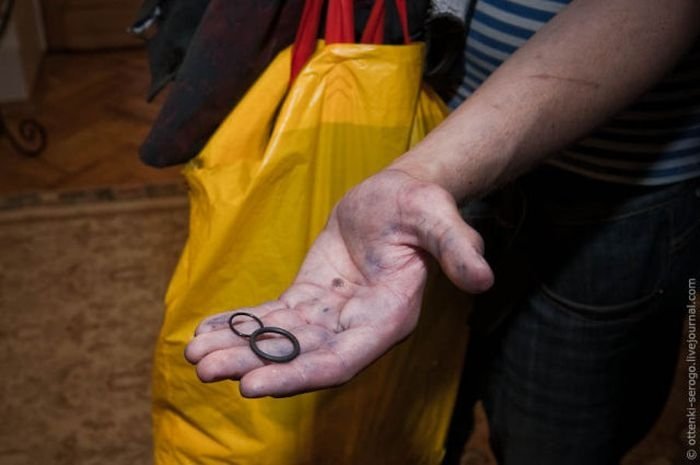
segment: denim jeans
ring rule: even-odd
[[[700,278],[700,179],[659,187],[627,186],[592,180],[544,166],[487,198],[464,207],[464,218],[484,235],[489,260],[497,277],[494,289],[476,299],[471,325],[471,337],[460,391],[447,443],[446,465],[456,464],[471,427],[471,411],[476,400],[482,399],[489,421],[492,447],[500,465],[617,465],[624,454],[650,430],[664,405],[673,380],[687,304],[689,279]]]

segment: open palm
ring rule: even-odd
[[[494,278],[483,257],[482,238],[459,217],[454,198],[437,186],[422,182],[400,171],[388,169],[367,180],[349,192],[334,209],[325,228],[311,247],[293,284],[279,299],[253,308],[240,309],[258,316],[266,326],[277,326],[291,331],[299,340],[302,353],[289,363],[269,363],[256,356],[250,349],[247,339],[234,334],[229,327],[228,320],[233,311],[215,315],[203,321],[186,350],[186,358],[196,366],[198,376],[205,382],[233,379],[241,379],[241,392],[247,397],[285,396],[344,383],[408,335],[416,327],[431,254],[438,260],[447,276],[457,285],[468,292],[479,292],[488,288]],[[258,342],[266,353],[277,355],[290,352],[291,344],[283,338],[271,337]],[[258,327],[254,321],[242,317],[235,320],[237,329],[245,335]]]

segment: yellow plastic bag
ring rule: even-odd
[[[243,399],[235,382],[202,384],[182,354],[200,320],[211,314],[276,299],[292,281],[310,245],[324,225],[333,206],[348,189],[379,170],[419,140],[445,117],[447,111],[437,96],[421,84],[423,44],[396,46],[344,44],[325,45],[321,42],[312,58],[288,90],[291,51],[287,50],[278,56],[221,126],[200,155],[183,171],[191,187],[190,234],[167,293],[165,318],[156,349],[153,383],[155,456],[157,465],[202,464],[251,465],[438,464],[455,397],[466,339],[466,313],[462,301],[454,300],[450,285],[435,279],[428,287],[425,307],[416,332],[345,386],[284,399]]]

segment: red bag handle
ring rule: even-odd
[[[376,0],[371,11],[361,39],[361,43],[368,44],[379,44],[383,43],[384,37],[386,10],[385,1],[383,0]]]
[[[306,0],[304,8],[293,46],[291,65],[291,73],[290,82],[293,82],[296,77],[313,53],[315,48],[321,14],[321,9],[323,4],[323,0]]]
[[[325,40],[327,44],[340,43],[353,43],[355,40],[354,25],[354,0],[329,0],[326,19]]]
[[[376,0],[372,9],[366,26],[361,39],[361,43],[382,44],[384,41],[384,36],[386,12],[385,0]],[[410,43],[410,35],[408,25],[408,15],[407,11],[406,0],[395,0],[405,45]]]
[[[292,51],[291,75],[290,82],[293,82],[296,77],[312,55],[315,49],[323,4],[325,0],[306,0]],[[354,0],[328,0],[325,35],[326,43],[354,43]],[[361,43],[383,44],[384,28],[386,13],[385,0],[376,0],[370,14],[368,22],[362,35]],[[398,11],[405,45],[410,44],[406,0],[394,0]]]

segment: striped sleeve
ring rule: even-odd
[[[700,176],[700,44],[696,46],[665,79],[631,106],[584,139],[562,151],[561,155],[547,162],[562,169],[597,179],[630,184],[657,185],[675,182]],[[476,0],[466,43],[462,84],[449,104],[454,107],[471,95],[488,77],[497,68],[538,30],[568,4],[570,0]]]

